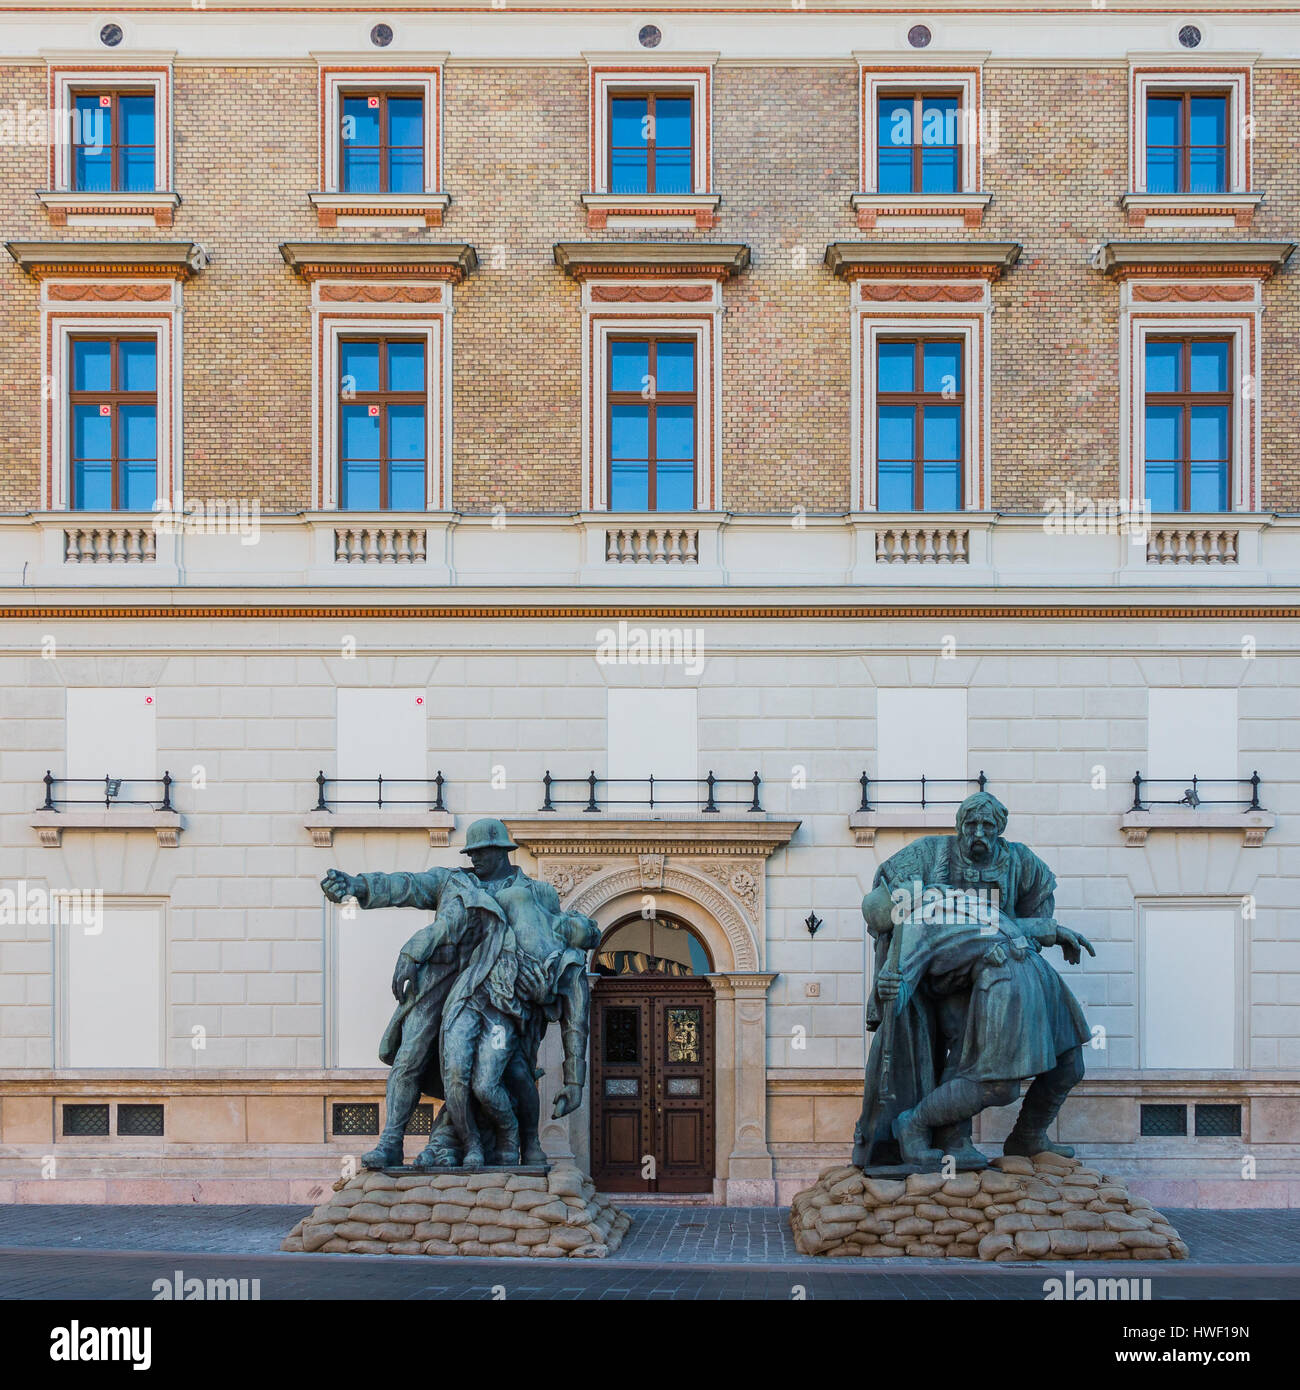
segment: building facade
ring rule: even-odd
[[[327,904],[322,873],[454,865],[469,821],[503,817],[526,868],[600,923],[587,1103],[542,1134],[552,1154],[575,1154],[607,1190],[699,1194],[736,1205],[783,1201],[849,1150],[861,1097],[870,955],[858,906],[881,860],[917,835],[946,829],[966,792],[984,784],[1011,808],[1009,829],[1057,871],[1057,915],[1093,940],[1097,957],[1063,969],[1095,1030],[1085,1078],[1059,1119],[1059,1137],[1168,1204],[1285,1206],[1300,1200],[1300,642],[1300,469],[1291,378],[1300,342],[1300,175],[1289,118],[1300,94],[1300,15],[1260,6],[875,9],[749,4],[653,11],[413,4],[391,12],[292,3],[41,9],[0,0],[5,431],[0,450],[0,1199],[310,1201],[382,1124],[384,1071],[376,1056],[395,953],[421,917]],[[995,1149],[1011,1118],[988,1112],[975,1137]],[[560,1081],[553,1037],[544,1094]]]

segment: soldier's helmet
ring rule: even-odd
[[[496,847],[512,850],[519,847],[511,840],[508,830],[501,820],[494,818],[483,818],[474,822],[468,829],[463,852],[467,854],[472,850]]]

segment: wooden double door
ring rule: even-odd
[[[706,978],[658,977],[652,974],[603,978],[593,983],[591,1116],[592,1175],[599,1190],[616,1192],[712,1192],[714,1174],[714,994]]]

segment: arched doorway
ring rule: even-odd
[[[647,919],[637,916],[623,919],[607,930],[593,957],[592,1025],[591,1144],[592,1175],[599,1190],[618,1192],[712,1192],[715,1173],[714,994],[708,978],[714,966],[705,944],[683,921],[662,915]]]

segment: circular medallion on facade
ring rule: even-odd
[[[639,29],[638,40],[641,46],[648,48],[658,47],[662,40],[662,32],[658,27],[652,24],[648,24]]]
[[[1202,35],[1200,30],[1197,26],[1188,24],[1182,27],[1179,32],[1179,43],[1186,48],[1195,48],[1199,46],[1202,40]]]
[[[374,46],[383,47],[390,45],[393,39],[393,31],[390,25],[381,23],[374,26],[370,32],[370,40]]]
[[[907,35],[910,46],[917,48],[927,47],[931,43],[932,37],[931,31],[926,25],[918,24],[910,28]]]
[[[106,46],[118,46],[123,40],[123,30],[118,24],[110,23],[104,25],[101,29],[99,35],[101,42]]]

